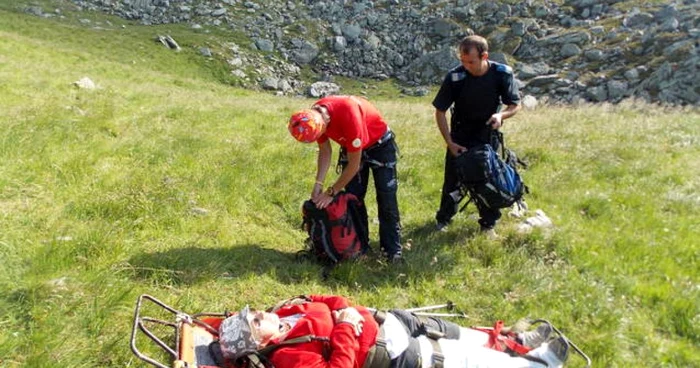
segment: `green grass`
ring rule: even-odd
[[[391,82],[366,89],[397,133],[401,149],[399,197],[406,243],[406,264],[392,268],[374,257],[337,268],[325,282],[316,264],[295,262],[294,253],[301,248],[300,205],[312,188],[316,148],[292,141],[284,126],[291,111],[312,104],[311,100],[273,96],[234,88],[221,79],[222,69],[188,49],[176,54],[152,40],[161,30],[112,20],[111,24],[128,24],[110,31],[79,24],[74,20],[99,15],[66,13],[66,19],[41,19],[14,11],[15,6],[0,5],[0,270],[0,367],[104,367],[141,366],[127,347],[136,296],[147,292],[187,312],[234,310],[247,303],[260,308],[292,295],[304,293],[336,293],[350,296],[355,302],[378,307],[409,307],[453,301],[470,316],[466,324],[488,324],[499,318],[511,322],[528,315],[552,320],[590,355],[596,366],[625,367],[654,366],[682,367],[699,366],[700,293],[698,272],[700,115],[696,108],[666,108],[629,102],[614,106],[547,107],[523,112],[506,123],[507,143],[532,164],[523,174],[531,190],[529,207],[543,209],[555,222],[554,230],[517,234],[515,219],[505,219],[499,229],[504,238],[494,243],[477,234],[473,206],[457,218],[446,234],[431,231],[441,185],[443,146],[433,120],[430,98],[391,98]],[[170,25],[183,45],[201,44],[207,36]],[[101,87],[95,91],[76,89],[71,83],[87,75]],[[376,216],[376,205],[369,200],[370,215]],[[371,229],[375,250],[377,228]],[[572,357],[571,366],[583,365]]]

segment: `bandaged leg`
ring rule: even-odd
[[[440,346],[444,357],[444,368],[546,368],[546,366],[520,357],[513,357],[505,353],[494,350],[483,346],[488,337],[484,332],[471,330],[486,336],[485,340],[479,335],[470,331],[465,331],[465,337],[456,340],[444,339],[437,340]],[[422,368],[429,368],[432,364],[433,349],[431,344],[427,337],[420,335],[417,339],[420,345],[422,360]]]

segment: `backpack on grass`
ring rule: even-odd
[[[303,229],[308,233],[307,248],[304,252],[309,253],[318,260],[327,265],[334,265],[342,261],[356,258],[365,253],[369,247],[367,240],[367,231],[360,221],[359,210],[363,204],[355,195],[345,192],[341,192],[336,195],[331,203],[325,209],[318,209],[314,203],[310,200],[305,201],[302,207],[303,223]]]
[[[523,195],[529,191],[524,184],[517,170],[517,164],[526,165],[519,160],[513,151],[506,149],[503,143],[502,135],[498,134],[498,138],[503,151],[500,157],[490,144],[484,144],[473,147],[453,159],[453,165],[461,188],[470,195],[470,200],[476,201],[479,206],[498,209],[509,207],[521,200]]]

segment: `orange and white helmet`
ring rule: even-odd
[[[293,113],[289,121],[288,128],[291,135],[298,141],[305,143],[310,143],[314,142],[323,134],[324,128],[324,122],[321,114],[317,111],[310,109],[305,109]]]

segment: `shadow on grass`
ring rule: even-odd
[[[397,285],[409,279],[432,279],[436,274],[456,265],[455,261],[450,255],[454,244],[474,234],[469,229],[446,232],[435,232],[433,222],[426,222],[403,233],[404,243],[411,243],[410,248],[404,250],[404,261],[400,263],[389,263],[379,251],[376,243],[372,244],[373,249],[358,261],[341,263],[324,275],[324,266],[312,259],[297,256],[296,252],[286,252],[253,244],[247,244],[226,248],[211,248],[189,247],[166,250],[160,252],[139,254],[129,259],[126,267],[132,274],[133,278],[162,285],[191,285],[221,279],[246,279],[258,276],[272,277],[282,283],[292,285],[309,281],[321,281],[335,286],[362,287],[373,287],[385,285]],[[440,264],[436,266],[434,259],[439,256]]]
[[[254,244],[246,244],[228,248],[207,248],[191,247],[172,249],[160,252],[140,254],[131,258],[128,262],[133,271],[133,278],[156,283],[162,283],[170,285],[190,285],[220,279],[248,278],[252,276],[269,275],[279,279],[286,283],[293,283],[317,277],[318,271],[301,262],[297,261],[294,253],[288,253]]]

